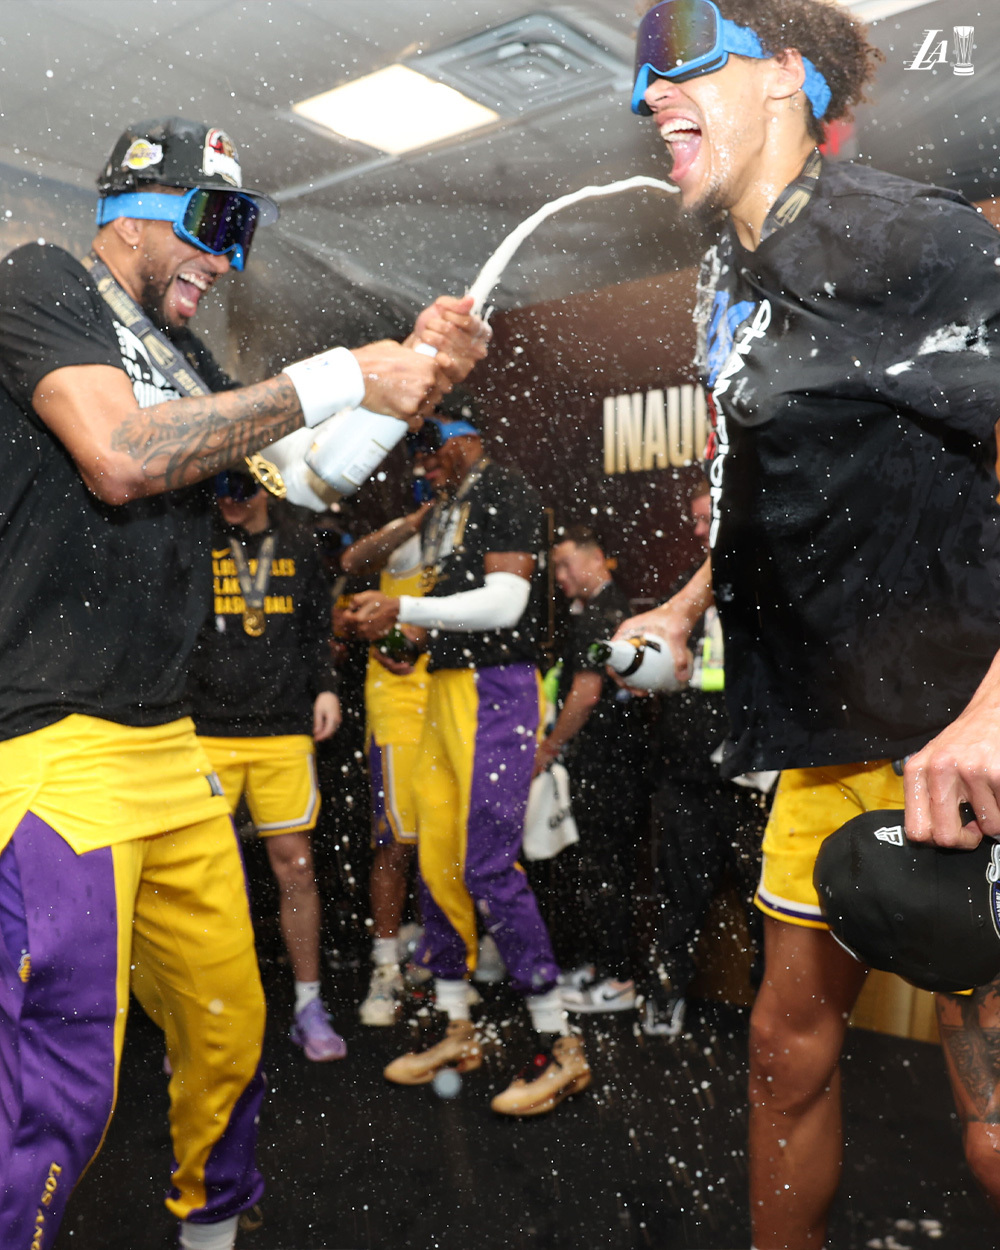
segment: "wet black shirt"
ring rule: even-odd
[[[754,253],[744,249],[730,230],[705,260],[699,302],[702,360],[718,421],[708,466],[713,489],[713,581],[725,636],[727,702],[733,729],[725,772],[895,758],[920,747],[956,716],[969,699],[1000,645],[1000,530],[994,425],[1000,413],[1000,234],[957,195],[852,164],[825,163],[812,198],[794,222],[771,233]]]
[[[32,731],[76,712],[134,726],[164,723],[187,711],[184,690],[189,656],[211,598],[210,494],[203,485],[118,506],[102,503],[88,491],[67,451],[31,409],[31,397],[41,378],[61,367],[98,364],[126,371],[140,407],[178,397],[150,362],[139,340],[115,320],[84,268],[64,250],[29,244],[0,261],[0,587],[0,739]],[[184,332],[176,341],[212,390],[232,385],[194,335]]]
[[[258,535],[218,524],[212,537],[213,610],[204,624],[193,658],[190,691],[197,732],[214,737],[312,734],[314,700],[321,691],[337,691],[331,659],[331,605],[327,578],[312,536],[289,525],[273,526]],[[243,601],[229,541],[233,538],[243,548],[251,577],[255,576],[260,548],[268,533],[276,534],[277,542],[264,604],[266,624],[263,634],[254,638],[243,630]]]
[[[560,685],[565,696],[576,673],[583,671],[597,671],[603,678],[600,698],[577,736],[579,749],[589,745],[600,746],[639,729],[637,701],[628,690],[620,687],[608,675],[604,665],[592,662],[587,654],[590,646],[595,641],[612,638],[621,622],[632,615],[627,597],[613,580],[609,580],[594,597],[583,603],[581,611],[569,615],[568,652]]]
[[[543,535],[543,510],[539,496],[516,467],[488,463],[467,497],[456,504],[438,503],[436,510],[451,507],[437,580],[429,596],[442,597],[475,589],[485,584],[485,556],[490,553],[528,552],[537,556],[528,605],[514,628],[472,632],[430,630],[428,644],[430,669],[498,666],[522,662],[538,663],[543,608],[546,550]],[[433,527],[433,513],[424,523],[422,538],[426,560],[428,535]]]

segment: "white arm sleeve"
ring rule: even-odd
[[[364,376],[358,361],[347,348],[338,347],[289,365],[282,371],[289,377],[296,391],[307,427],[314,427],[342,410],[357,408],[363,401],[365,394]]]
[[[530,581],[518,575],[505,572],[486,573],[484,586],[441,598],[401,596],[398,621],[428,628],[467,632],[478,632],[512,628],[520,619],[528,603],[530,592]]]

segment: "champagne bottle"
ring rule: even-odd
[[[406,421],[366,410],[360,407],[336,416],[316,427],[315,438],[305,456],[305,463],[338,498],[351,495],[368,480],[392,449],[404,438],[408,428]],[[414,349],[418,354],[436,358],[437,349],[426,343],[419,343]]]
[[[400,663],[411,664],[415,663],[420,653],[420,647],[397,626],[393,626],[389,632],[375,644],[378,651],[387,658]]]
[[[647,634],[619,640],[597,640],[588,647],[588,658],[592,664],[604,664],[618,674],[629,687],[661,693],[672,693],[681,688],[675,673],[673,653],[668,643],[655,635]]]
[[[408,428],[405,421],[358,408],[329,419],[314,431],[314,436],[305,455],[305,464],[333,493],[334,498],[349,496],[368,480],[391,450],[404,438]]]

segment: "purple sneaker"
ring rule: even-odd
[[[321,1000],[313,999],[297,1013],[290,1030],[290,1037],[293,1042],[303,1047],[306,1057],[314,1062],[322,1062],[344,1058],[347,1052],[346,1043],[333,1028],[330,1017]]]

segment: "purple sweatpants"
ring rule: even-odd
[[[419,857],[424,940],[415,957],[441,979],[461,979],[474,969],[478,947],[476,914],[494,939],[517,991],[527,994],[543,993],[555,984],[559,972],[545,925],[518,858],[537,739],[541,698],[537,670],[529,663],[475,670],[441,670],[431,674],[428,704],[416,778]]]
[[[99,1148],[113,1109],[128,998],[130,964],[134,961],[163,1018],[174,1075],[171,1081],[171,1122],[177,1163],[168,1204],[177,1216],[208,1224],[239,1212],[258,1199],[264,1186],[254,1163],[256,1127],[264,1084],[258,1064],[263,1031],[263,1002],[252,944],[241,859],[231,821],[221,818],[169,834],[77,855],[50,826],[29,812],[0,856],[0,1246],[18,1250],[50,1250],[74,1185]]]

